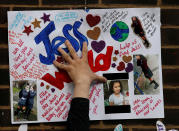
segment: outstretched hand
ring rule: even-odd
[[[102,82],[106,82],[106,78],[99,76],[92,72],[88,64],[88,58],[87,54],[88,50],[87,48],[87,44],[85,41],[83,44],[82,56],[80,59],[76,53],[74,49],[68,40],[66,42],[65,40],[65,45],[66,45],[70,53],[70,55],[69,55],[61,48],[60,48],[57,50],[61,53],[65,60],[68,64],[58,63],[60,62],[55,61],[53,62],[55,66],[61,69],[66,70],[73,82],[74,82],[75,88],[79,88],[74,90],[74,97],[86,97],[88,98],[89,92],[89,88],[92,81],[96,80]],[[84,91],[86,92],[81,92],[86,94],[85,96],[78,96],[78,90],[79,92]],[[77,96],[76,95],[75,93],[77,93]],[[77,89],[77,92],[76,91]]]

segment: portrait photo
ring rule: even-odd
[[[153,95],[158,94],[160,93],[159,76],[159,70],[158,55],[147,55],[137,54],[133,56],[134,72],[134,94],[137,95]]]
[[[37,95],[36,97],[37,92],[36,81],[28,80],[23,80],[19,81],[13,81],[13,110],[14,122],[21,121],[36,121],[37,119]]]
[[[107,78],[107,82],[103,84],[104,92],[104,100],[105,112],[106,114],[111,113],[129,113],[130,111],[129,93],[128,82],[128,73],[112,73],[108,74],[103,74],[103,76]]]

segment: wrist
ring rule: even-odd
[[[84,82],[82,83],[75,84],[73,97],[80,97],[85,98],[89,98],[89,92],[90,84],[88,84]]]
[[[74,84],[75,87],[88,87],[89,89],[91,82],[87,80],[77,80],[79,81],[75,81]]]

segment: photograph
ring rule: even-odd
[[[132,22],[131,26],[133,30],[134,33],[140,38],[141,38],[143,44],[146,48],[150,48],[151,46],[151,45],[146,36],[146,34],[142,25],[141,20],[136,16],[134,16],[130,19],[132,19]]]
[[[134,94],[137,95],[153,95],[158,94],[160,93],[159,78],[159,68],[158,55],[145,55],[137,54],[133,56],[134,72]]]
[[[36,81],[28,80],[21,80],[19,81],[13,81],[13,110],[14,122],[25,121],[37,121],[37,90]]]
[[[103,84],[104,92],[104,100],[105,112],[106,114],[113,113],[130,113],[130,107],[129,96],[128,79],[128,73],[112,73],[108,74],[103,74],[103,76],[107,78],[107,82]]]

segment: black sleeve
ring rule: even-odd
[[[141,66],[141,60],[137,60],[137,66]]]
[[[89,100],[86,98],[73,98],[71,102],[71,106],[69,112],[67,122],[67,130],[70,131],[88,131],[89,129]]]

